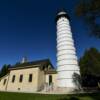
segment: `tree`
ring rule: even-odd
[[[83,19],[87,24],[89,28],[89,29],[90,33],[89,31],[90,35],[96,36],[94,37],[100,38],[100,0],[80,0],[80,1],[76,6],[75,12],[77,16]]]
[[[3,65],[2,69],[0,71],[0,78],[7,74],[9,72],[8,69],[8,68],[12,66],[10,65],[5,65],[7,64]]]
[[[17,66],[21,64],[20,62],[16,62],[15,66]]]
[[[98,82],[100,79],[100,52],[95,48],[91,48],[87,50],[86,50],[83,56],[82,58],[81,56],[79,63],[80,67],[80,71],[82,79],[82,84],[86,86],[86,85],[91,86],[96,86]]]
[[[74,83],[76,87],[76,91],[80,91],[81,89],[81,76],[78,74],[74,72],[73,77],[72,75],[73,79],[73,83]]]

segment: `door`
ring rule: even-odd
[[[49,86],[52,82],[52,75],[49,75]]]

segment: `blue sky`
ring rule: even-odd
[[[79,59],[83,54],[86,48],[95,47],[100,50],[100,40],[88,36],[88,32],[86,26],[83,22],[82,20],[77,17],[76,16],[74,10],[75,10],[75,6],[79,0],[32,0],[0,0],[0,66],[2,66],[4,64],[14,64],[22,59],[23,56],[27,56],[28,60],[31,61],[41,59],[50,58],[50,59],[54,66],[56,66],[56,27],[55,18],[58,10],[62,9],[62,8],[66,9],[67,12],[71,18],[71,22],[70,23],[72,28],[73,36],[73,37],[75,41],[75,46],[77,50],[77,55]]]

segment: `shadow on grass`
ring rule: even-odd
[[[75,94],[67,95],[67,96],[63,98],[59,98],[58,100],[100,100],[100,93],[85,93],[83,94]]]
[[[80,94],[76,94],[70,95],[74,97],[75,95],[75,99],[71,99],[71,98],[68,100],[100,100],[100,92],[98,93],[88,93]]]
[[[63,98],[58,100],[81,100],[78,98],[73,96],[69,98]]]
[[[70,97],[70,99],[68,100],[81,100],[79,98],[75,97]]]

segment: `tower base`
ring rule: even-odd
[[[46,91],[42,93],[51,94],[74,94],[81,93],[83,91],[70,87],[57,87],[55,88],[51,91]]]
[[[57,87],[57,90],[58,92],[64,94],[62,93],[66,94],[64,93],[68,94],[75,93],[79,91],[79,90],[72,87]]]

